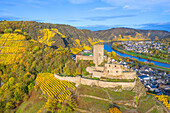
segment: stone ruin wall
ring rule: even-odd
[[[93,60],[93,56],[88,56],[76,55],[76,62],[79,60]]]
[[[56,74],[54,74],[54,78],[55,77],[60,80],[63,80],[73,82],[77,85],[75,86],[79,86],[80,84],[87,85],[94,85],[105,88],[114,88],[118,86],[121,86],[123,90],[131,90],[135,87],[136,83],[136,81],[132,82],[109,82],[97,80],[95,80],[84,78],[79,77],[81,76],[75,77],[62,77]]]

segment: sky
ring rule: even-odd
[[[0,20],[7,20],[11,21],[15,20],[20,21],[20,20],[29,21],[34,21],[47,23],[62,24],[71,25],[76,27],[80,29],[89,29],[93,31],[96,30],[103,30],[111,28],[120,27],[126,27],[131,28],[142,29],[163,30],[170,31],[170,0],[0,0]]]

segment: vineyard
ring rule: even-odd
[[[24,44],[25,46],[25,36],[22,35],[17,33],[7,33],[3,34],[0,38],[0,63],[9,64],[15,61],[15,60],[18,55],[19,54],[23,53],[25,49]]]
[[[49,46],[50,46],[56,41],[51,41],[50,38],[51,40],[52,36],[53,38],[56,33],[48,29],[44,29],[39,31],[44,34],[43,35],[42,38],[40,35],[39,38],[38,42],[39,40],[39,42],[47,44]]]
[[[72,92],[69,90],[74,90],[76,89],[73,83],[71,82],[64,81],[56,79],[53,74],[47,73],[39,73],[37,76],[36,80],[37,84],[37,86],[39,86],[43,93],[48,95],[48,96],[56,98],[59,102],[62,102],[72,95]]]
[[[53,42],[54,43],[56,42],[51,39],[57,34],[63,38],[65,38],[65,35],[64,35],[58,31],[58,29],[51,28],[53,29],[49,30],[51,29],[44,29],[39,31],[44,35],[42,36],[40,36],[38,37],[39,41],[38,39],[39,42],[47,44],[48,46],[52,46]]]

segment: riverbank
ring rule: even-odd
[[[144,55],[140,55],[142,54],[135,53],[125,50],[115,47],[112,46],[111,48],[119,52],[130,55],[137,57],[142,58],[149,60],[155,61],[163,63],[170,64],[170,61],[166,60],[159,59],[151,57]]]
[[[164,71],[170,72],[170,69],[168,68],[157,66],[148,66],[151,68],[159,70]]]

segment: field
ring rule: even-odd
[[[25,36],[21,35],[22,34],[12,33],[6,33],[4,34],[0,37],[0,62],[1,63],[9,64],[14,62],[15,62],[15,61],[19,56],[20,53],[21,55],[24,51],[25,49],[25,46],[24,48],[26,42],[25,40]]]
[[[77,90],[79,93],[79,94],[84,95],[91,95],[103,98],[108,99],[108,95],[107,94],[104,90],[103,88],[96,87],[94,86],[93,88],[89,86],[83,85],[82,85],[78,87]]]
[[[109,93],[113,100],[113,101],[116,100],[133,100],[135,95],[135,93],[131,91],[125,91],[117,92],[109,90],[108,91]]]
[[[89,98],[85,97],[81,97],[79,101],[78,99],[79,103],[79,107],[77,108],[92,112],[93,113],[108,113],[107,110],[108,109],[110,104],[108,103],[110,102],[107,102],[100,100]]]

